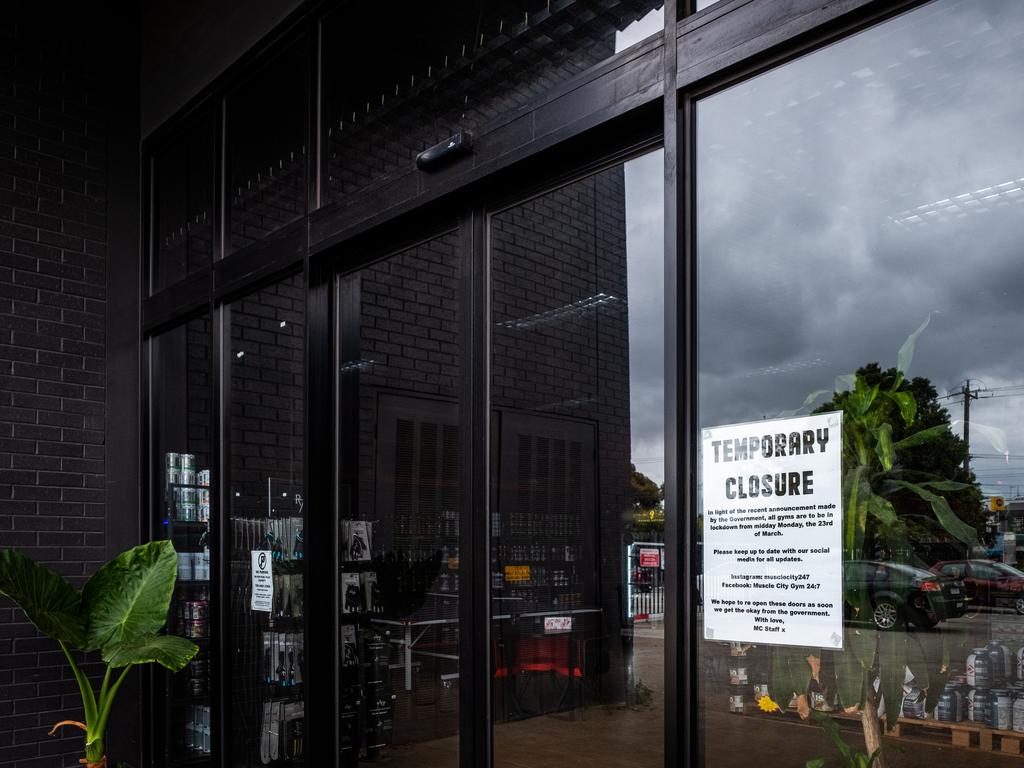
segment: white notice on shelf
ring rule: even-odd
[[[702,494],[704,574],[704,637],[711,640],[834,648],[843,647],[842,546],[842,412],[831,413],[702,429]]]
[[[268,612],[272,611],[273,591],[271,556],[270,551],[251,551],[251,610]]]
[[[569,632],[572,630],[572,616],[557,617],[544,617],[544,630],[545,634]]]

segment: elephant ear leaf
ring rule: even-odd
[[[80,593],[68,582],[58,574],[17,551],[6,549],[0,551],[0,595],[11,598],[22,610],[31,623],[43,633],[57,640],[78,648],[85,644],[86,635],[81,607],[82,599]]]
[[[171,541],[157,541],[131,548],[100,568],[88,581],[83,591],[83,610],[86,618],[87,650],[105,649],[112,644],[136,640],[145,636],[155,634],[164,626],[176,578],[177,557]]]
[[[141,664],[155,662],[174,672],[180,671],[198,652],[198,647],[184,638],[170,635],[149,634],[134,640],[112,643],[103,650],[103,660],[115,669],[130,664]]]

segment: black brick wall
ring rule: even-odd
[[[107,161],[107,132],[101,40],[81,18],[32,19],[24,2],[7,10],[0,22],[0,546],[19,549],[80,584],[106,559],[104,485]],[[82,719],[77,690],[56,643],[39,635],[8,602],[0,600],[0,765],[18,768],[76,765],[83,741],[78,731],[66,728],[64,737],[47,737],[50,725],[64,718]]]

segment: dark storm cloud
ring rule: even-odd
[[[1019,140],[1024,110],[1018,87],[1024,72],[1024,5],[1004,2],[949,2],[936,2],[707,99],[698,106],[698,223],[701,337],[701,422],[710,425],[768,417],[798,406],[806,395],[870,360],[893,366],[901,342],[932,312],[932,323],[921,338],[911,374],[929,376],[941,393],[966,378],[996,382],[992,387],[1024,382],[1017,339],[1022,329],[1024,272],[1024,144]],[[1024,434],[1016,400],[990,402],[986,417],[1010,435]]]

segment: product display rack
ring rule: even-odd
[[[231,563],[230,642],[233,653],[228,665],[231,671],[231,714],[236,721],[247,725],[232,731],[230,738],[234,764],[242,766],[303,766],[305,759],[305,654],[303,518],[300,493],[293,493],[298,504],[294,509],[280,510],[268,505],[267,513],[259,517],[231,516]],[[272,576],[272,599],[268,611],[254,605],[252,591],[252,557],[266,552]]]
[[[387,545],[374,537],[376,522],[350,521],[342,525],[342,554],[350,558],[340,563],[340,617],[341,646],[339,700],[340,714],[340,757],[343,768],[357,765],[359,761],[387,760],[389,747],[457,733],[458,665],[459,642],[458,629],[458,526],[454,515],[433,509],[429,522],[426,515],[396,518],[398,532]],[[367,532],[368,546],[358,560],[352,559],[352,531]]]
[[[339,615],[341,657],[339,666],[340,688],[339,756],[342,768],[356,767],[361,759],[378,760],[390,744],[393,731],[395,695],[392,690],[392,630],[384,623],[373,624],[372,618],[384,619],[387,612],[382,589],[390,594],[404,587],[397,567],[390,568],[383,574],[384,556],[374,556],[372,521],[347,521],[342,524],[343,532]],[[391,565],[398,566],[397,556]]]
[[[181,765],[199,765],[210,763],[212,751],[211,719],[210,634],[211,587],[210,576],[210,497],[209,470],[196,470],[194,454],[167,452],[163,457],[164,474],[163,513],[160,523],[166,538],[174,544],[178,559],[178,575],[168,617],[167,632],[185,638],[199,646],[199,651],[186,667],[174,676],[162,671],[160,685],[166,705],[164,743],[168,762]],[[182,460],[192,464],[183,471]]]

